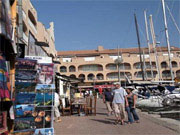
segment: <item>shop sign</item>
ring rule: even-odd
[[[94,88],[113,88],[115,86],[113,85],[95,85]]]

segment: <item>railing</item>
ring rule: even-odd
[[[88,77],[88,80],[93,80],[95,78],[93,77]]]
[[[104,80],[103,77],[97,77],[97,80]]]
[[[74,69],[69,69],[69,72],[76,72],[76,70]]]
[[[60,72],[67,72],[67,70],[65,69],[60,69]]]

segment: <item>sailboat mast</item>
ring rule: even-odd
[[[145,56],[144,49],[143,52],[143,63],[144,71],[145,79],[147,82],[147,74],[146,69]]]
[[[145,21],[146,35],[147,43],[148,47],[149,59],[151,72],[151,76],[152,80],[154,78],[153,75],[154,77],[152,67],[151,55],[150,44],[149,40],[150,42],[149,38],[149,34],[147,21],[146,10],[144,12]]]
[[[174,81],[174,77],[173,73],[172,68],[171,55],[170,57],[171,53],[170,48],[171,50],[169,40],[168,30],[166,17],[165,6],[164,0],[161,0],[162,4],[163,14],[164,21],[165,31],[166,40],[168,51],[169,60],[169,64],[171,76],[172,81]]]
[[[142,76],[143,82],[145,80],[144,75],[144,73],[142,61],[142,55],[140,41],[139,34],[137,21],[136,16],[136,14],[134,14],[135,21],[136,31],[138,42],[139,52],[140,56],[140,60],[141,68]]]
[[[120,59],[119,46],[118,44],[118,80],[121,86],[121,84],[120,71],[120,61],[119,61],[122,57]]]
[[[156,66],[158,73],[159,78],[157,79],[161,80],[160,70],[159,66],[159,62],[156,48],[156,39],[154,29],[152,17],[152,15],[149,16],[150,26],[151,34],[153,42],[153,48],[155,56]]]

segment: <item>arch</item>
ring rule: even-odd
[[[37,24],[36,20],[33,14],[29,9],[28,11],[28,16],[30,20],[34,25],[35,27]]]
[[[177,70],[176,72],[176,76],[180,77],[180,70]]]
[[[141,69],[141,63],[139,62],[137,62],[133,64],[133,68],[137,69]]]
[[[174,68],[178,67],[177,62],[175,61],[170,62],[172,63],[172,68]]]
[[[135,72],[134,75],[136,78],[142,78],[142,71],[137,71],[139,72]],[[149,78],[153,77],[151,76],[151,71],[146,71],[145,73],[145,77]],[[157,74],[157,71],[153,71],[153,76],[155,78]]]
[[[170,70],[166,70],[162,71],[162,77],[165,78],[170,78],[171,77],[171,73]]]
[[[107,73],[106,78],[107,76],[107,80],[117,80],[118,78],[118,72],[110,72],[112,73]],[[121,79],[125,79],[125,73],[128,78],[132,78],[132,76],[130,72],[120,72],[120,77]]]
[[[147,78],[151,78],[152,77],[151,72],[152,71],[146,71],[146,74]],[[157,74],[157,71],[153,71],[153,77],[155,78]]]
[[[69,72],[76,72],[76,70],[75,66],[71,65],[69,68]]]
[[[76,75],[72,74],[69,76],[72,78],[76,78]]]
[[[88,74],[87,78],[88,76],[88,80],[93,80],[95,78],[94,74],[90,73],[91,74]]]
[[[107,76],[107,80],[113,80],[118,79],[118,73],[116,72],[110,72],[112,73],[107,73],[106,78]]]
[[[86,71],[84,72],[88,71],[86,72],[93,71],[103,71],[103,66],[99,64],[91,64],[87,65],[81,65],[78,67],[78,71]]]
[[[104,80],[104,75],[101,73],[100,73],[96,75],[97,80]]]
[[[125,72],[125,75],[130,79],[132,79],[132,74],[129,72]],[[127,78],[123,75],[124,77],[122,78]]]
[[[120,65],[120,69],[125,70],[130,70],[131,68],[131,67],[130,63],[121,63]]]
[[[163,61],[162,63],[161,61],[161,68],[167,68],[168,66],[167,62]]]
[[[146,69],[151,69],[151,67],[150,62],[145,62]],[[153,70],[154,69],[156,68],[156,63],[155,62],[151,62]]]
[[[111,70],[117,70],[117,65],[112,63],[106,65],[106,69]]]
[[[60,72],[67,72],[67,68],[65,66],[61,66],[60,68]]]
[[[137,71],[139,72],[135,72],[134,75],[136,78],[142,78],[142,71]]]
[[[79,77],[79,79],[85,80],[85,75],[84,74],[80,74]]]

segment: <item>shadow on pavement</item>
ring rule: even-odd
[[[98,115],[107,115],[107,113],[95,113]]]
[[[105,120],[92,119],[89,120],[95,121],[106,124],[113,124],[113,122]]]
[[[107,120],[111,121],[115,121],[115,117],[114,119],[108,118],[104,118]]]

